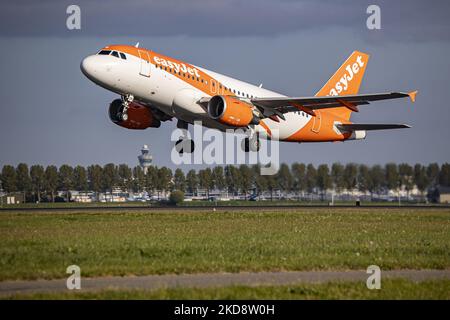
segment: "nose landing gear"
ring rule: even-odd
[[[117,115],[118,119],[120,119],[123,121],[124,121],[128,120],[128,116],[127,111],[129,107],[129,104],[134,101],[134,97],[132,94],[128,94],[126,95],[121,97],[122,101],[122,105],[123,107],[119,112]]]

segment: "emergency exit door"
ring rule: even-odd
[[[144,51],[138,50],[139,55],[141,59],[140,64],[140,75],[147,77],[150,77],[151,66],[150,59],[148,52]]]

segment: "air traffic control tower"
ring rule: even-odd
[[[138,156],[138,159],[141,167],[143,168],[144,174],[147,174],[148,168],[148,167],[152,165],[152,157],[149,153],[149,150],[148,145],[144,145],[141,150],[141,155]]]

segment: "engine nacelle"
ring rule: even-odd
[[[127,110],[128,120],[122,120],[120,116],[122,112],[124,107],[120,99],[116,99],[110,104],[109,109],[109,116],[112,122],[122,127],[129,129],[133,129],[140,130],[152,127],[158,128],[161,124],[160,120],[156,119],[154,115],[149,108],[134,102],[129,103],[129,106]]]
[[[230,96],[226,96],[216,95],[211,98],[208,103],[208,113],[211,118],[217,120],[222,123],[230,126],[237,127],[245,127],[251,124],[259,124],[259,118],[254,115],[252,109],[252,105]]]

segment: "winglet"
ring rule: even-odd
[[[409,91],[408,95],[413,103],[415,102],[417,93],[418,93],[418,90],[410,92]]]

